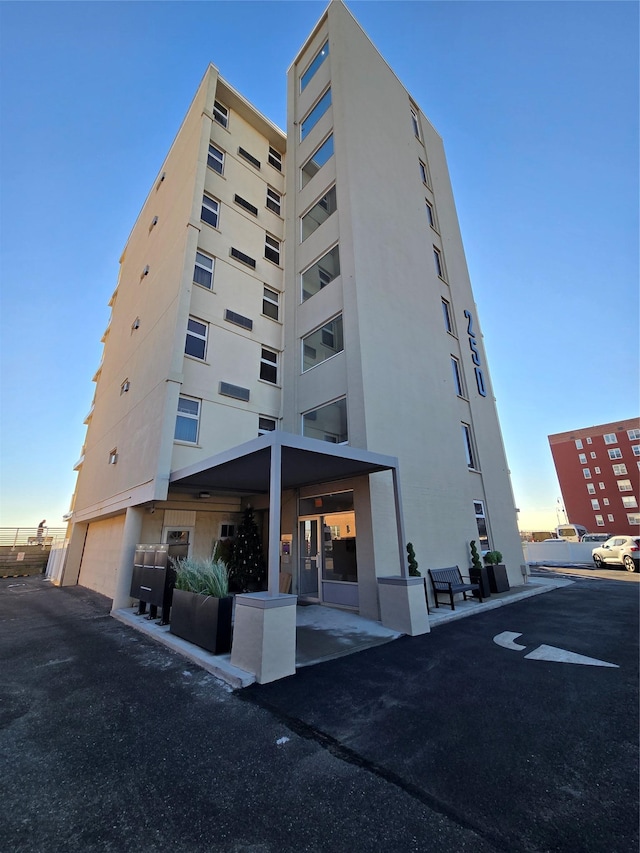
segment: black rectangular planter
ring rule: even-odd
[[[484,566],[480,568],[471,567],[469,570],[469,577],[472,583],[476,583],[480,585],[480,593],[483,599],[490,597],[491,593],[490,580],[489,581],[488,567]],[[477,597],[477,593],[473,595]]]
[[[182,638],[215,654],[225,654],[231,650],[232,596],[220,598],[174,589],[170,623],[170,633]]]
[[[488,565],[487,568],[490,588],[492,593],[499,593],[508,591],[511,588],[508,580],[506,566],[502,564],[498,564],[496,565]]]

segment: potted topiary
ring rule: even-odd
[[[490,597],[491,591],[487,567],[483,565],[476,545],[476,541],[472,540],[470,543],[471,559],[472,565],[469,569],[469,577],[472,583],[477,583],[480,587],[481,598]]]
[[[204,559],[180,558],[172,561],[176,572],[176,577],[170,621],[170,633],[180,637],[215,654],[224,654],[229,652],[231,648],[232,614],[232,598],[229,594],[229,582],[227,566],[221,561],[210,558]]]
[[[501,563],[502,559],[502,553],[497,550],[486,551],[484,556],[484,560],[487,570],[491,592],[498,593],[508,591],[510,587],[507,575],[506,566]]]

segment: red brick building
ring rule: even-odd
[[[548,436],[568,520],[586,527],[589,532],[607,532],[611,534],[639,534],[640,527],[640,418],[626,420],[555,434]]]

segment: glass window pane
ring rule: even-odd
[[[303,435],[309,437],[333,443],[343,443],[348,441],[346,398],[334,402],[307,413],[303,415]]]
[[[307,69],[301,77],[300,91],[304,90],[318,69],[329,54],[329,50],[328,41],[327,41],[313,60]]]
[[[303,241],[331,216],[336,210],[336,189],[334,185],[302,218],[301,223],[301,239]]]
[[[343,335],[343,325],[342,314],[303,339],[303,372],[344,350]]]
[[[179,398],[178,411],[180,412],[187,413],[193,415],[197,417],[199,409],[199,401],[182,397],[181,397]]]
[[[197,427],[198,423],[196,419],[182,417],[178,415],[176,422],[175,439],[195,443],[197,440]]]
[[[302,301],[304,301],[312,296],[328,284],[340,274],[340,267],[338,246],[335,246],[317,262],[302,274],[301,278],[302,282]]]
[[[333,137],[332,133],[319,147],[312,156],[302,168],[302,186],[304,187],[319,170],[333,155],[334,152]]]
[[[331,104],[331,88],[329,88],[316,104],[307,116],[301,123],[300,128],[300,137],[302,141],[328,109]]]

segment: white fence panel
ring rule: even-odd
[[[525,559],[529,563],[542,563],[549,562],[569,565],[573,563],[592,563],[592,550],[602,543],[592,542],[573,542],[557,540],[544,542],[523,542]]]
[[[46,570],[45,577],[56,585],[60,585],[68,544],[68,539],[66,542],[54,544],[51,549],[48,560]]]

